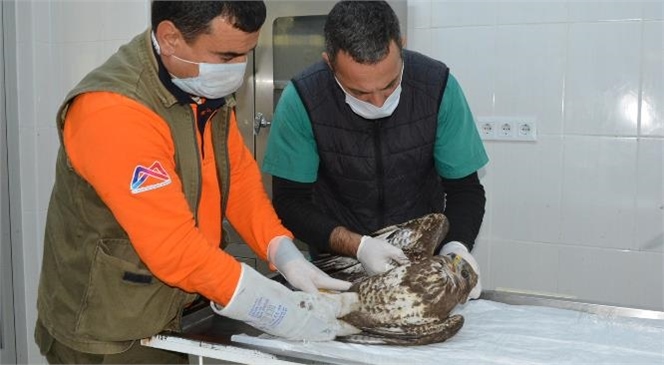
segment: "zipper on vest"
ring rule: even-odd
[[[197,106],[193,103],[190,110],[192,114],[192,120],[194,124],[193,132],[194,142],[196,143],[197,171],[197,194],[193,214],[197,227],[198,225],[198,210],[202,192],[202,176],[201,178],[202,170],[202,159],[201,150],[198,143],[198,131]],[[201,135],[201,141],[204,139]]]
[[[200,135],[200,148],[203,159],[205,159],[205,131],[219,108],[225,104],[225,100],[213,99],[215,100],[198,97],[199,98],[194,98],[195,103],[190,104],[195,111],[196,125]]]
[[[190,104],[194,114],[195,128],[198,133],[197,136],[200,136],[200,143],[201,144],[197,143],[201,155],[203,159],[205,158],[204,143],[204,133],[207,120],[202,119],[201,111],[199,107],[202,102],[200,99],[197,99],[195,103]],[[198,141],[198,139],[195,140]]]
[[[384,186],[384,176],[383,157],[382,153],[380,132],[381,128],[381,121],[374,121],[374,144],[376,160],[376,165],[378,197],[378,210],[379,214],[378,221],[378,227],[384,227],[385,217]]]

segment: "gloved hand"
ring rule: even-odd
[[[471,254],[468,250],[465,245],[460,242],[456,241],[452,241],[445,244],[441,250],[440,255],[444,255],[455,254],[459,256],[467,262],[473,269],[476,273],[478,278],[476,286],[472,289],[467,299],[476,299],[480,296],[482,289],[480,277],[479,265]]]
[[[245,264],[241,264],[242,268],[240,279],[233,296],[225,308],[211,301],[211,307],[217,314],[241,321],[269,334],[292,340],[327,341],[339,336],[360,333],[358,329],[347,323],[337,319],[359,308],[359,299],[357,293],[347,293],[331,294],[296,292],[292,291],[275,281],[269,279]]]
[[[388,235],[392,232],[387,232],[386,234],[376,237],[364,236],[362,237],[356,254],[357,258],[369,275],[374,275],[383,273],[396,266],[393,262],[394,261],[401,265],[407,264],[409,260],[402,250],[390,244],[385,240],[384,236]]]
[[[280,236],[272,239],[268,246],[268,259],[292,286],[308,293],[317,293],[319,289],[324,289],[340,291],[345,291],[349,289],[352,283],[332,278],[326,274],[306,259],[293,243],[291,239],[285,236]]]

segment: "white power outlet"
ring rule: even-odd
[[[537,134],[536,124],[534,120],[525,120],[525,119],[518,122],[517,127],[517,137],[519,140],[530,141],[537,141]]]
[[[534,117],[478,117],[476,123],[480,136],[484,140],[517,141],[536,141],[537,137],[536,130],[536,123]]]
[[[491,138],[494,137],[495,139],[496,128],[495,124],[492,122],[477,122],[480,134],[481,135],[483,139]]]
[[[515,126],[513,122],[507,121],[499,121],[498,124],[498,131],[497,136],[501,139],[513,139],[515,135]]]

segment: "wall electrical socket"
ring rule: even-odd
[[[495,123],[491,122],[483,122],[477,121],[477,126],[482,139],[495,139],[496,129]]]
[[[537,141],[537,131],[535,118],[531,117],[477,117],[476,124],[481,138],[484,140],[517,141]]]

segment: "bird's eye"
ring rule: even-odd
[[[461,276],[465,279],[468,279],[469,277],[469,272],[466,270],[464,268],[461,272]]]

